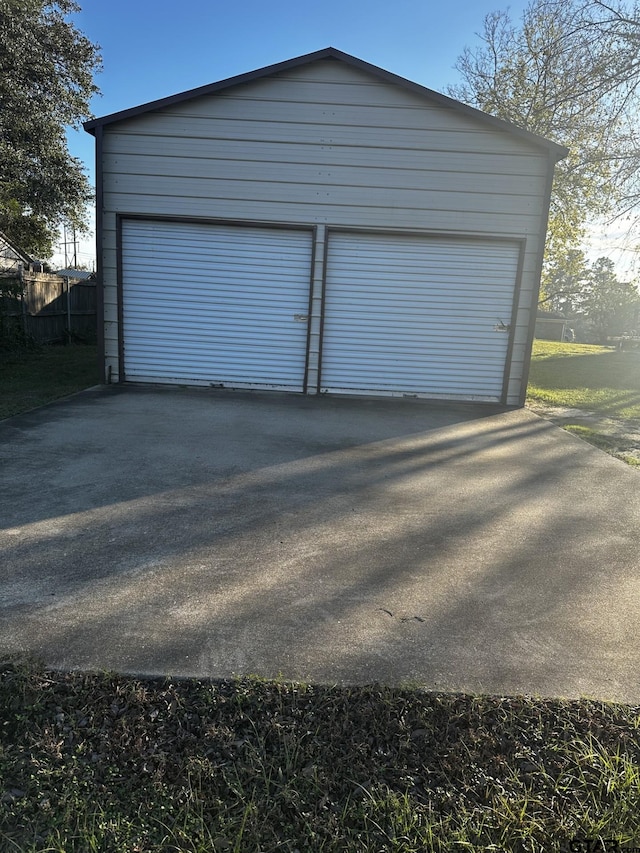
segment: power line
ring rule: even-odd
[[[74,226],[72,229],[73,240],[67,240],[67,229],[65,224],[63,227],[63,240],[60,246],[63,247],[64,253],[64,263],[65,269],[70,268],[70,256],[67,249],[69,245],[73,246],[72,256],[73,260],[72,268],[77,268],[77,257],[78,253],[77,249],[78,241],[76,237],[76,231]]]

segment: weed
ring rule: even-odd
[[[3,709],[0,759],[0,849],[28,853],[98,851],[201,853],[205,851],[392,851],[410,853],[426,851],[571,849],[572,839],[612,838],[622,844],[638,844],[637,815],[640,810],[640,708],[612,704],[426,693],[417,688],[343,687],[243,679],[221,682],[138,680],[108,674],[54,673],[9,662],[0,668],[0,705]]]

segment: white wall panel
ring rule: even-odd
[[[272,114],[267,121],[257,120],[247,111],[243,117],[232,120],[216,116],[215,98],[210,98],[209,114],[202,117],[181,117],[168,112],[159,112],[123,122],[115,126],[123,133],[166,137],[185,136],[204,139],[250,141],[258,144],[258,149],[263,143],[300,144],[316,144],[328,146],[368,146],[376,148],[427,151],[451,151],[463,153],[512,154],[522,153],[523,147],[506,135],[479,129],[471,123],[465,128],[455,131],[451,128],[433,129],[398,128],[385,125],[383,111],[378,115],[379,125],[356,128],[332,122],[329,116],[316,115],[316,121],[297,124],[292,110],[280,121],[275,121]],[[544,161],[546,157],[527,146],[523,146],[532,158],[540,157]],[[104,150],[111,150],[109,142]]]
[[[327,174],[316,184],[307,184],[294,180],[288,181],[212,179],[205,177],[170,177],[151,175],[122,175],[113,176],[113,188],[126,187],[128,193],[169,198],[209,199],[214,198],[232,203],[241,198],[275,203],[280,202],[308,203],[314,200],[321,204],[332,204],[347,208],[356,205],[388,210],[390,192],[399,209],[421,211],[426,191],[420,188],[371,186],[363,187],[332,183],[333,175]],[[460,214],[486,214],[487,193],[440,190],[428,190],[434,210],[455,211]],[[502,193],[494,196],[491,210],[492,214],[539,214],[542,204],[542,197]]]
[[[207,159],[215,163],[230,160],[252,163],[258,155],[257,162],[268,163],[275,162],[304,163],[329,166],[337,164],[333,146],[309,142],[294,141],[289,133],[290,144],[262,140],[259,151],[251,140],[238,140],[216,139],[214,159],[210,139],[206,138],[148,134],[133,130],[129,133],[109,133],[104,162],[109,166],[123,156],[167,157]],[[498,154],[494,152],[460,152],[435,149],[429,150],[423,145],[413,149],[399,146],[381,147],[376,136],[361,137],[341,147],[340,165],[344,167],[372,166],[383,169],[403,168],[457,174],[488,174],[544,177],[546,166],[544,159],[525,151]]]
[[[180,180],[187,178],[203,180],[255,182],[303,185],[307,184],[338,187],[348,186],[353,193],[373,188],[471,194],[482,194],[484,201],[487,193],[515,197],[522,206],[523,197],[530,198],[540,193],[540,180],[535,176],[493,175],[481,172],[467,172],[462,174],[449,168],[432,168],[432,164],[420,170],[384,165],[358,165],[303,163],[270,161],[267,169],[263,161],[198,157],[179,158],[175,156],[140,154],[119,154],[105,156],[105,162],[113,176],[114,182],[121,183],[132,175],[151,177],[156,181],[162,181],[180,175]]]

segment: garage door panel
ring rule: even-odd
[[[245,354],[248,360],[250,353],[256,353],[257,357],[267,358],[275,363],[286,363],[297,350],[293,347],[288,347],[274,344],[271,348],[262,341],[257,344],[254,338],[247,336],[220,335],[215,339],[219,344],[223,344],[227,352],[237,351]],[[167,348],[168,354],[163,356],[154,352],[154,359],[169,361],[175,357],[191,354],[199,355],[206,364],[211,348],[211,338],[206,333],[191,334],[188,341],[174,340],[169,339]],[[139,338],[135,344],[129,344],[127,351],[131,358],[137,354],[141,355],[148,354],[157,336],[150,334]]]
[[[343,352],[351,358],[352,369],[360,369],[366,371],[370,365],[378,361],[383,364],[391,364],[400,358],[422,365],[426,357],[435,362],[439,359],[446,363],[458,363],[468,365],[470,370],[475,368],[468,355],[474,355],[482,364],[485,360],[489,363],[502,363],[501,353],[492,357],[487,355],[482,341],[474,341],[471,346],[462,346],[464,342],[460,337],[453,341],[453,346],[445,338],[425,348],[418,343],[406,342],[393,347],[368,340],[360,340],[342,348]],[[367,352],[367,361],[360,364],[357,356],[362,353],[365,347]]]
[[[206,302],[215,306],[215,310],[221,314],[230,314],[236,316],[245,316],[247,310],[255,310],[260,311],[263,317],[279,317],[288,323],[294,316],[295,312],[290,310],[291,300],[283,297],[271,300],[267,298],[243,299],[235,299],[233,295],[227,294],[219,299],[213,300],[209,298],[210,294],[205,294],[201,297],[195,292],[181,299],[181,310],[191,310],[196,314]],[[163,314],[167,309],[175,306],[175,301],[171,294],[160,291],[150,292],[152,304],[150,309],[150,298],[144,294],[128,297],[128,304],[129,310],[132,315],[137,312],[142,315]]]
[[[219,292],[223,293],[227,292],[229,284],[243,283],[243,292],[249,294],[263,291],[264,287],[272,281],[272,276],[264,276],[264,268],[260,268],[262,275],[258,275],[252,267],[243,265],[242,271],[230,272],[224,269],[216,269],[217,281],[211,279],[211,270],[190,270],[190,280],[193,284],[194,288],[213,293]],[[135,274],[141,286],[147,285],[150,289],[156,287],[173,289],[176,277],[184,275],[185,270],[184,265],[165,268],[165,273],[171,274],[167,278],[158,280],[157,275],[149,272],[151,265],[143,267],[131,264],[128,272]],[[293,271],[285,269],[277,272],[278,281],[281,285],[277,292],[288,293],[297,293],[300,276],[308,274],[308,265]]]
[[[473,240],[392,235],[331,233],[328,245],[325,295],[321,385],[322,391],[415,394],[425,396],[496,400],[501,398],[509,336],[499,329],[510,325],[520,246],[512,241],[492,241],[489,245]]]
[[[194,367],[192,361],[186,356],[184,360],[172,358],[169,362],[156,359],[147,361],[143,357],[139,361],[139,382],[156,381],[160,384],[170,383],[173,376],[177,382],[183,379],[183,374],[186,369],[189,374],[189,383],[202,384],[214,386],[246,388],[270,385],[272,368],[266,371],[264,361],[260,358],[245,361],[252,373],[251,383],[245,380],[245,371],[226,369],[224,373],[218,374],[206,364]]]
[[[429,340],[425,341],[425,330],[415,322],[412,326],[397,324],[396,328],[399,333],[395,338],[387,333],[376,334],[374,329],[360,330],[354,333],[353,326],[347,324],[336,330],[336,333],[325,337],[325,358],[330,358],[332,349],[343,351],[357,350],[364,344],[389,351],[389,346],[394,350],[409,347],[414,351],[418,350],[427,352],[444,344],[454,357],[455,353],[449,343],[456,342],[456,349],[463,343],[465,350],[471,350],[475,346],[489,358],[493,354],[486,352],[487,345],[493,348],[493,334],[474,331],[455,330],[450,332],[443,328],[432,328],[428,330]],[[387,317],[390,326],[393,321],[393,317]],[[343,340],[348,336],[348,341]]]
[[[355,333],[369,325],[373,328],[378,328],[380,316],[392,317],[395,323],[408,327],[424,328],[424,321],[420,314],[422,310],[427,311],[432,318],[440,318],[443,328],[452,329],[459,320],[466,317],[470,321],[465,328],[473,328],[475,324],[470,322],[477,319],[483,320],[485,324],[493,323],[490,329],[479,329],[479,331],[494,332],[493,326],[503,317],[511,311],[511,306],[499,304],[489,307],[485,304],[477,308],[467,301],[462,301],[458,304],[452,303],[444,305],[438,300],[433,303],[410,300],[397,300],[391,303],[368,300],[367,308],[359,312],[351,305],[344,307],[340,314],[340,322],[336,322],[335,328],[351,328]]]
[[[312,234],[308,231],[139,220],[122,221],[123,335],[125,378],[132,381],[202,382],[233,387],[265,387],[303,391],[307,343],[307,322],[311,268]]]
[[[160,301],[159,308],[153,311],[145,310],[145,303],[141,302],[130,307],[128,315],[131,320],[138,318],[141,323],[147,321],[152,322],[154,318],[166,328],[166,312],[174,309],[175,304],[168,300]],[[294,317],[292,314],[275,311],[273,306],[263,310],[264,306],[257,304],[248,307],[260,314],[263,324],[267,324],[273,332],[278,325],[283,329],[288,329]],[[243,322],[246,318],[246,311],[235,307],[225,306],[215,306],[216,317],[220,330],[224,330],[224,322],[229,322],[235,334],[235,326],[240,326],[238,333],[242,331]],[[196,319],[190,319],[190,327],[196,327],[200,324],[207,328],[211,328],[206,316],[207,312],[202,310],[202,303],[197,300],[184,302],[180,307],[181,319],[191,309]],[[252,330],[251,325],[247,324],[247,331]],[[263,325],[263,334],[268,334]],[[178,334],[182,335],[182,330],[178,330]]]

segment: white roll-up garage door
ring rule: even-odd
[[[356,393],[403,394],[456,399],[497,401],[501,400],[514,294],[518,272],[519,245],[513,242],[388,235],[332,233],[329,238],[327,261],[321,369],[321,391]]]
[[[296,391],[303,390],[306,358],[312,239],[310,231],[127,219],[122,222],[122,282],[124,371],[126,380],[135,381],[217,385],[231,387],[260,387]]]

